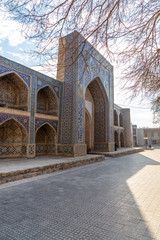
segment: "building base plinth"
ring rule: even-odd
[[[28,144],[27,147],[27,158],[35,158],[36,152],[35,144]]]
[[[115,142],[108,142],[108,152],[111,152],[115,151]]]
[[[87,153],[87,145],[85,144],[58,144],[57,147],[57,155],[73,156],[75,157],[78,156],[85,156]]]

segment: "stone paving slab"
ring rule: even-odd
[[[0,239],[5,240],[160,240],[160,148],[153,151],[145,151],[139,153],[111,159],[79,168],[72,169],[62,172],[54,174],[39,176],[35,178],[4,184],[0,186]]]

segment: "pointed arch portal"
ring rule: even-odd
[[[36,135],[36,155],[54,154],[56,153],[56,148],[57,138],[55,129],[50,125],[51,124],[46,123],[37,130]]]
[[[0,107],[5,107],[19,110],[28,111],[28,88],[26,84],[22,78],[17,74],[13,72],[9,73],[4,74],[6,75],[0,76]]]
[[[106,147],[107,137],[107,118],[108,100],[104,87],[100,79],[101,78],[97,78],[92,81],[89,84],[86,89],[85,100],[85,104],[87,109],[90,114],[90,127],[88,127],[89,125],[89,119],[87,114],[85,114],[85,141],[87,145],[87,149],[91,149],[93,144],[93,149],[97,149],[96,145],[99,148],[104,148]],[[91,131],[91,133],[88,132]]]
[[[26,155],[27,139],[27,134],[25,129],[20,123],[13,119],[11,119],[6,121],[0,125],[0,158],[9,157],[22,157]]]

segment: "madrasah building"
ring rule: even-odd
[[[130,115],[130,109],[124,109],[114,104],[113,66],[76,31],[59,40],[59,50],[57,72],[57,79],[54,79],[3,57],[0,57],[0,158],[10,158],[24,157],[33,158],[38,155],[55,155],[82,156],[92,151],[109,152],[115,151],[115,143],[120,147],[132,147],[132,135]]]

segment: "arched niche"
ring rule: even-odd
[[[119,142],[118,133],[115,129],[114,134],[114,138],[115,144],[119,145]]]
[[[52,89],[48,86],[42,88],[38,91],[37,98],[37,113],[40,113],[49,115],[58,116],[58,99],[56,95]]]
[[[36,145],[36,154],[38,155],[51,154],[56,153],[57,135],[55,130],[50,124],[46,123],[39,128],[36,133],[36,141],[35,139]]]
[[[93,124],[93,131],[92,129],[93,135],[92,133],[93,139],[93,144],[98,143],[106,143],[107,139],[107,115],[108,103],[108,99],[103,85],[99,77],[97,77],[90,82],[86,89],[85,97],[85,101],[88,106],[88,108],[86,104],[86,107],[91,116],[91,117]],[[90,108],[89,106],[90,104]]]
[[[19,110],[28,111],[28,88],[26,84],[23,80],[17,73],[12,72],[10,73],[6,73],[5,75],[1,76],[0,77],[0,107],[5,107]]]
[[[118,126],[118,115],[116,110],[114,110],[114,126]]]
[[[121,147],[122,147],[126,146],[124,144],[124,135],[122,131],[120,134],[120,143]]]
[[[119,118],[120,126],[123,127],[123,118],[121,113],[120,112]]]
[[[0,125],[0,158],[7,157],[20,157],[26,155],[26,149],[28,140],[27,139],[27,134],[25,129],[20,123],[13,119],[9,119]]]

